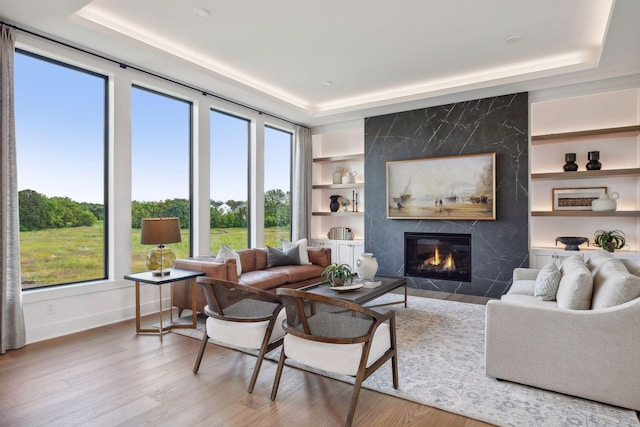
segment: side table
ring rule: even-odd
[[[196,328],[197,324],[196,303],[196,286],[195,281],[196,277],[205,275],[205,272],[192,271],[180,269],[171,269],[170,274],[162,276],[154,275],[150,272],[135,273],[124,276],[124,279],[135,281],[136,311],[136,333],[158,333],[161,341],[164,333],[175,328]],[[173,323],[172,310],[173,310],[172,303],[170,309],[170,324],[164,328],[163,320],[162,297],[162,285],[182,281],[189,281],[193,281],[191,288],[192,290],[192,324],[183,324],[179,325]],[[159,318],[160,322],[158,328],[141,328],[140,315],[140,283],[155,285],[159,286]]]

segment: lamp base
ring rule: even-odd
[[[171,274],[171,269],[167,268],[166,269],[160,270],[155,270],[151,271],[152,276],[166,276]]]
[[[147,254],[146,261],[147,269],[151,271],[153,276],[161,276],[170,274],[171,268],[173,268],[175,263],[176,256],[172,249],[166,247],[163,245],[159,245],[151,249]]]

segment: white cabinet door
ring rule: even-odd
[[[348,264],[351,268],[353,272],[355,269],[355,263],[358,258],[362,252],[364,252],[364,241],[357,241],[337,241],[337,258],[336,262],[339,264]]]
[[[558,250],[560,251],[540,249],[532,249],[530,252],[530,264],[531,268],[540,269],[547,264],[552,263],[559,267],[565,259],[573,255],[578,254],[582,256],[585,260],[589,257],[580,251],[566,251]]]

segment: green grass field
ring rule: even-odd
[[[21,258],[21,266],[23,289],[27,289],[56,284],[95,280],[103,277],[104,242],[103,237],[103,222],[98,222],[95,226],[20,232]],[[220,246],[225,244],[234,249],[242,249],[247,247],[247,230],[239,228],[211,229],[210,240],[211,252],[215,254]],[[150,246],[140,244],[140,229],[133,229],[131,237],[132,257],[131,272],[146,271],[145,258]],[[265,228],[265,245],[280,247],[280,238],[289,239],[289,229],[283,228]],[[169,245],[178,258],[189,257],[189,239],[188,230],[182,230],[182,242]]]

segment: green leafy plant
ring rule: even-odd
[[[618,230],[613,230],[609,231],[603,230],[596,230],[594,238],[594,245],[600,247],[612,253],[616,249],[620,249],[624,247],[626,243],[625,235],[622,231]]]
[[[331,286],[344,286],[353,282],[354,275],[350,268],[348,264],[339,264],[333,263],[325,268],[322,274],[322,278]]]

